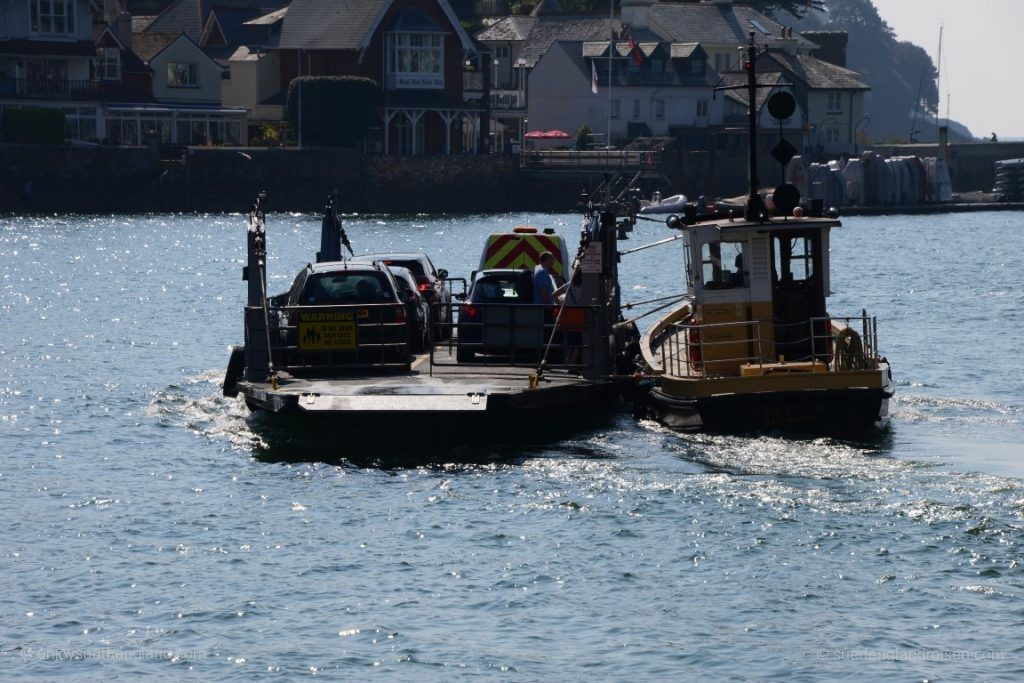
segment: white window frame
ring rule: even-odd
[[[74,36],[76,32],[77,18],[77,9],[75,0],[28,0],[28,10],[30,34],[38,36]],[[55,29],[55,24],[59,19],[62,24],[61,30]],[[44,29],[44,19],[48,21],[49,27]]]
[[[840,130],[834,127],[827,127],[825,133],[825,138],[827,143],[832,144],[836,144],[841,141]]]
[[[696,118],[707,118],[709,114],[709,102],[705,99],[697,99],[696,102]]]
[[[108,81],[119,81],[121,76],[120,49],[116,47],[103,47],[97,58],[96,76],[101,80]]]
[[[444,34],[436,32],[395,32],[386,34],[385,46],[386,74],[389,89],[415,89],[442,90],[445,86],[445,67]]]
[[[838,114],[842,113],[842,93],[834,91],[827,93],[827,101],[826,112],[830,114]]]
[[[170,61],[166,63],[167,79],[167,86],[170,88],[198,88],[198,64],[194,62],[172,62]],[[176,67],[187,67],[187,73],[188,77],[187,82],[179,82],[177,76],[181,75]]]
[[[655,99],[655,120],[664,120],[665,116],[665,99]]]

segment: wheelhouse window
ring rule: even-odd
[[[748,270],[744,258],[743,242],[714,241],[705,243],[701,247],[701,281],[705,289],[730,289],[746,287],[749,280]]]
[[[813,242],[804,236],[790,237],[776,236],[773,241],[773,278],[776,282],[793,283],[803,282],[811,279],[814,274],[814,258]]]
[[[75,33],[75,11],[74,0],[29,0],[30,11],[31,32],[39,34],[61,34],[66,35]]]
[[[393,89],[444,89],[444,80],[443,35],[438,33],[388,33],[387,38],[387,67],[389,87]]]
[[[167,82],[169,87],[198,87],[197,70],[197,63],[167,62]]]

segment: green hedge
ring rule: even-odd
[[[25,107],[27,108],[4,108],[0,122],[0,129],[5,143],[51,144],[62,144],[65,140],[65,117],[62,111],[55,109]]]
[[[371,79],[351,76],[329,77],[312,76],[293,79],[289,86],[287,97],[288,119],[297,138],[298,130],[299,93],[301,87],[302,117],[302,144],[333,146],[351,146],[361,141],[369,127],[378,121],[376,111],[382,99],[380,86]]]

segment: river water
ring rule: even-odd
[[[881,351],[891,360],[897,384],[890,425],[853,440],[681,435],[633,419],[627,409],[601,427],[562,442],[512,449],[495,433],[493,446],[436,454],[422,434],[426,465],[373,464],[378,454],[346,450],[343,434],[333,447],[290,442],[218,392],[229,345],[242,339],[244,220],[243,216],[0,217],[0,581],[0,669],[5,677],[80,680],[149,675],[211,679],[317,675],[413,680],[491,676],[520,680],[583,679],[961,679],[1020,680],[1024,673],[1024,216],[1018,213],[979,213],[928,217],[852,217],[832,236],[832,313],[878,315]],[[485,232],[525,224],[557,228],[574,244],[578,221],[571,215],[352,218],[346,225],[357,250],[425,249],[454,275],[468,275],[479,257]],[[319,222],[311,215],[275,215],[269,221],[271,290],[282,291],[318,246]],[[625,299],[664,297],[682,286],[677,247],[661,247],[623,258]],[[669,235],[665,227],[643,222],[630,246]]]

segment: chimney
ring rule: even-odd
[[[848,35],[847,31],[805,31],[801,35],[819,46],[810,51],[811,56],[845,68],[847,64],[847,55]]]
[[[104,22],[113,27],[118,17],[125,12],[122,2],[119,0],[103,0],[102,5]]]
[[[798,52],[798,40],[793,38],[792,28],[782,27],[781,32],[781,36],[775,39],[777,45],[779,49],[792,56],[796,56]]]
[[[126,12],[122,12],[111,26],[113,31],[122,44],[130,50],[133,49],[132,43],[133,39],[132,24],[132,16]]]
[[[628,25],[631,29],[647,29],[649,26],[651,5],[655,4],[655,0],[622,0],[621,7],[621,19],[623,23]]]

